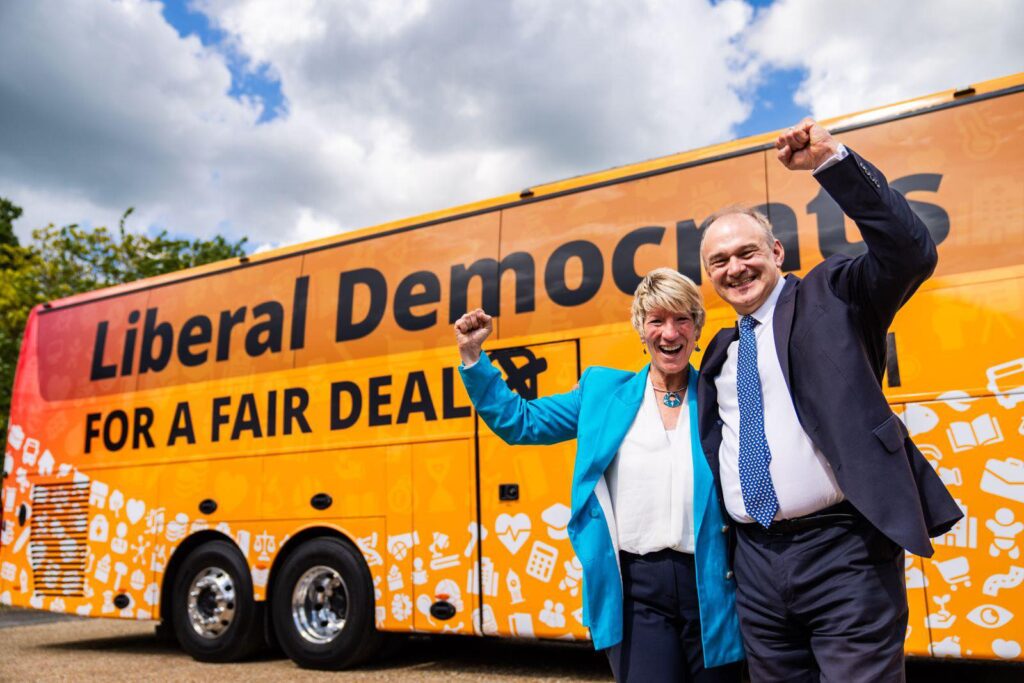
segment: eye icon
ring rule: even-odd
[[[980,627],[992,629],[1001,627],[1010,621],[1014,616],[1012,612],[1000,606],[991,604],[985,604],[975,608],[967,615],[967,619]]]

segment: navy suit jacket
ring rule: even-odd
[[[851,151],[847,158],[814,176],[857,225],[868,250],[857,257],[834,255],[812,268],[803,279],[789,274],[773,315],[773,330],[781,367],[803,429],[828,461],[847,500],[876,527],[903,548],[926,558],[934,553],[929,538],[947,532],[963,514],[888,405],[881,386],[886,357],[886,332],[898,310],[933,272],[937,259],[936,247],[927,229],[898,192],[890,189],[882,173]],[[721,330],[709,344],[702,363],[699,387],[700,430],[702,445],[720,489],[718,454],[722,436],[715,381],[723,366],[729,344],[739,337],[736,327]]]

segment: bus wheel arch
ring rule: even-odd
[[[277,643],[294,662],[304,668],[335,670],[355,666],[369,659],[383,644],[383,633],[376,631],[374,589],[368,565],[355,543],[339,530],[328,527],[311,527],[292,537],[275,560],[271,573],[268,596],[269,613]],[[320,602],[310,605],[310,599],[320,598]]]
[[[212,531],[203,531],[191,536],[176,548],[165,571],[161,593],[161,617],[166,620],[164,630],[173,632],[181,648],[198,661],[218,662],[239,661],[255,653],[263,644],[263,604],[255,602],[251,571],[240,549],[228,536]]]
[[[233,543],[232,539],[220,532],[208,529],[197,532],[185,538],[173,549],[165,567],[162,578],[159,608],[159,617],[165,628],[165,632],[173,634],[171,602],[175,578],[183,562],[193,551],[204,543],[214,540],[225,540]]]

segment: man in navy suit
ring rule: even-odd
[[[886,333],[896,313],[936,267],[936,247],[923,223],[877,169],[842,145],[812,119],[806,119],[777,139],[778,158],[789,170],[808,170],[859,228],[868,251],[858,256],[832,255],[801,278],[782,275],[783,248],[763,215],[737,206],[719,212],[705,221],[701,257],[716,292],[737,311],[737,326],[720,331],[709,345],[702,364],[699,388],[701,440],[736,535],[733,561],[741,626],[753,681],[904,681],[903,645],[907,626],[903,549],[925,557],[932,555],[930,538],[946,532],[963,514],[887,404],[881,385],[886,355]]]

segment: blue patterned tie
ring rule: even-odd
[[[739,477],[745,509],[750,516],[765,528],[769,527],[778,509],[778,501],[769,470],[771,454],[765,435],[762,391],[757,364],[757,344],[754,329],[759,322],[750,316],[742,316],[739,326],[740,333],[737,368],[737,388],[740,417],[739,438]]]

